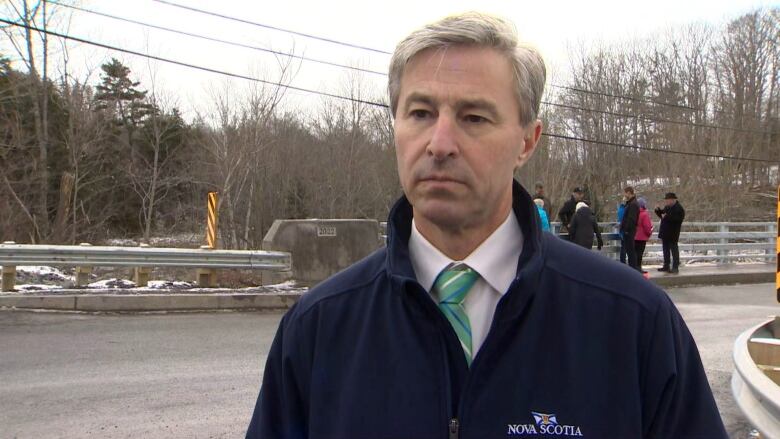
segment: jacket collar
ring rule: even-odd
[[[539,216],[529,194],[517,181],[513,181],[513,201],[512,208],[516,216],[523,235],[523,249],[519,258],[516,279],[535,280],[541,268],[543,259],[543,247],[542,232]],[[407,198],[403,195],[395,204],[389,215],[387,230],[387,269],[390,276],[402,281],[416,281],[416,276],[410,260],[408,245],[412,224],[413,210]]]

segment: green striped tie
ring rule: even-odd
[[[433,290],[439,300],[439,307],[454,329],[461,343],[469,367],[472,361],[472,339],[470,323],[463,304],[467,294],[480,275],[465,264],[457,263],[443,270],[438,276],[433,286]]]

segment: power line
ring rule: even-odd
[[[180,30],[165,27],[105,13],[80,7],[48,0],[48,3],[94,15],[100,16],[149,28],[209,41],[273,54],[311,62],[373,74],[387,76],[387,73],[332,62],[288,53],[257,46],[236,42]]]
[[[383,76],[387,76],[387,73],[306,57],[236,42],[170,28],[105,13],[49,0],[49,3],[87,13],[149,28],[228,45],[265,52],[300,60],[306,61]],[[653,118],[645,116],[579,107],[552,102],[541,101],[546,105],[574,110],[587,111],[619,117],[623,117],[654,122],[661,122],[706,128],[765,134],[765,131],[753,130],[692,122]],[[553,87],[604,96],[654,103],[653,101],[580,89],[573,87],[550,84]],[[679,108],[693,108],[681,106]]]
[[[386,104],[362,100],[344,96],[289,85],[274,82],[239,74],[224,71],[201,66],[145,53],[122,48],[81,38],[59,33],[54,31],[41,29],[37,27],[13,22],[4,18],[0,18],[0,22],[19,27],[27,28],[34,31],[106,49],[138,56],[163,62],[222,75],[280,87],[287,89],[330,97],[379,107],[388,108]]]
[[[296,35],[308,38],[344,46],[388,55],[393,54],[390,52],[345,42],[296,31],[291,30],[234,17],[221,14],[196,8],[164,0],[153,0],[153,1],[170,6],[217,17],[246,24]]]
[[[771,134],[771,131],[762,131],[715,125],[705,124],[693,122],[680,121],[661,118],[653,118],[641,115],[628,114],[603,110],[592,109],[545,101],[540,101],[544,104],[561,108],[598,113],[612,116],[630,118],[647,121],[668,123],[681,125],[714,129],[718,129],[760,134]]]
[[[170,59],[114,46],[64,34],[34,26],[17,23],[0,17],[0,23],[5,23],[14,26],[25,28],[50,35],[85,44],[155,60],[180,66],[222,75],[280,87],[297,91],[329,97],[382,108],[389,108],[387,104],[369,101],[283,84],[243,75],[223,71]],[[580,141],[598,145],[603,145],[644,151],[712,158],[767,163],[773,164],[779,162],[775,160],[762,159],[734,156],[688,152],[624,144],[613,142],[582,138],[545,132],[545,136],[567,140]]]
[[[552,87],[583,93],[607,97],[622,99],[639,102],[650,103],[652,104],[684,109],[700,112],[705,112],[705,110],[698,108],[684,105],[668,103],[669,102],[661,102],[648,98],[640,98],[623,95],[609,94],[611,93],[593,91],[570,86],[566,86],[551,84]]]
[[[346,69],[384,76],[388,76],[387,73],[297,55],[256,46],[240,43],[152,24],[71,5],[49,0],[49,3],[87,13],[158,30],[233,46],[270,53],[295,59],[303,60]],[[547,105],[581,111],[587,111],[619,117],[630,118],[653,122],[661,122],[681,125],[752,133],[765,134],[770,132],[707,124],[658,118],[653,118],[645,116],[579,107],[546,101],[541,102]],[[655,101],[619,95],[604,93],[581,89],[574,87],[549,84],[553,87],[574,91],[602,96],[643,102],[656,103]],[[676,107],[695,110],[694,108],[679,105],[667,104]]]
[[[631,149],[638,151],[643,151],[682,155],[710,158],[714,158],[722,160],[730,160],[747,161],[765,163],[776,163],[780,162],[779,160],[771,161],[773,160],[751,158],[727,155],[712,154],[672,150],[650,147],[643,147],[636,145],[631,145],[607,141],[595,140],[577,137],[545,132],[544,135],[555,138],[591,143],[622,148]]]
[[[392,56],[392,52],[335,40],[327,38],[272,26],[248,20],[214,12],[183,5],[166,0],[152,0],[159,3],[211,16],[269,29],[301,36],[308,38],[344,46]],[[551,87],[559,88],[584,93],[636,101],[650,103],[657,105],[703,112],[707,111],[704,109],[665,102],[655,100],[651,98],[640,98],[622,95],[611,94],[582,89],[574,87],[554,84],[550,84]]]

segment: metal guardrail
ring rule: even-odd
[[[780,387],[767,376],[759,367],[751,356],[748,347],[751,339],[757,336],[772,336],[769,328],[774,319],[744,331],[737,339],[734,345],[733,358],[735,366],[731,382],[732,393],[739,407],[748,420],[760,433],[762,439],[780,439]]]
[[[706,229],[716,228],[718,231],[683,231],[680,235],[679,248],[682,261],[710,260],[722,264],[740,260],[753,259],[762,259],[768,262],[776,259],[776,224],[772,222],[685,222],[682,229]],[[605,244],[601,251],[608,254],[615,259],[619,258],[620,239],[617,230],[617,222],[601,222],[602,238]],[[654,233],[646,247],[643,262],[662,262],[662,256],[658,255],[663,249],[656,235],[660,224],[656,222],[654,226]],[[560,223],[554,222],[551,227],[553,233],[560,235]],[[380,226],[381,234],[385,237],[386,223],[382,222]]]
[[[136,267],[137,273],[148,274],[150,267],[186,267],[211,270],[218,269],[256,269],[272,271],[289,271],[291,267],[291,254],[284,252],[196,249],[133,247],[118,247],[82,245],[76,246],[48,245],[27,245],[3,242],[0,246],[0,263],[3,267],[3,290],[8,292],[8,283],[12,284],[15,276],[15,267],[21,265],[77,266],[77,284],[82,284],[78,275],[91,272],[91,267],[99,266],[120,267]]]

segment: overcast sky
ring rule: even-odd
[[[242,0],[166,0],[172,2],[264,24],[391,52],[397,41],[419,26],[449,14],[475,9],[503,16],[514,21],[522,38],[538,46],[552,67],[552,80],[566,74],[567,48],[573,44],[590,44],[650,37],[671,27],[698,22],[718,25],[758,7],[780,6],[780,1],[752,0],[668,0],[644,1],[624,0],[590,1],[575,0],[517,1],[482,0],[478,2],[459,0],[437,1],[278,0],[274,1]],[[286,52],[292,50],[299,55],[386,72],[389,55],[340,46],[181,9],[150,0],[96,0],[80,2],[81,7],[156,25]],[[59,8],[60,30],[75,36],[205,67],[275,81],[278,74],[273,55],[172,34],[65,8]],[[92,71],[92,83],[99,81],[99,65],[114,56],[130,67],[144,89],[153,89],[168,96],[191,118],[196,109],[205,110],[210,89],[223,87],[225,78],[217,75],[70,42],[68,48],[70,59],[69,70],[82,79]],[[347,80],[347,71],[302,61],[292,82],[294,86],[342,94]],[[322,98],[312,98],[298,92],[291,92],[286,96],[287,108],[316,105]],[[384,76],[363,73],[362,81],[377,93],[383,92],[386,81]],[[229,87],[240,91],[248,82],[234,78]],[[8,44],[1,44],[2,50],[9,54]]]

